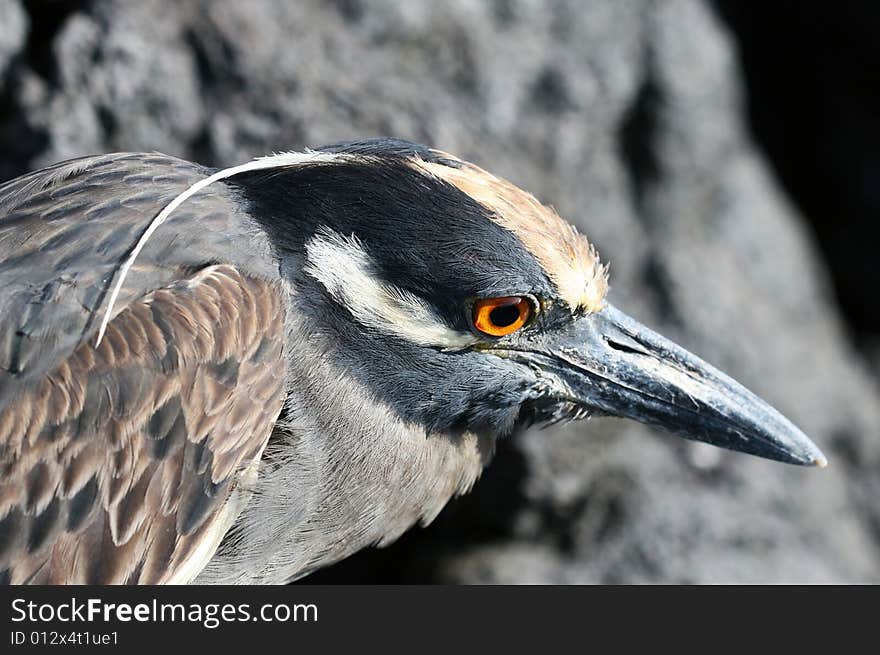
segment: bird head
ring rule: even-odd
[[[245,172],[233,180],[272,239],[283,275],[291,285],[295,313],[341,374],[358,380],[388,411],[431,432],[465,430],[504,435],[520,424],[554,422],[600,415],[624,417],[668,430],[682,437],[793,464],[825,465],[820,450],[791,422],[737,382],[615,308],[607,301],[607,271],[587,238],[527,192],[451,155],[402,141],[386,139],[336,145],[322,149],[300,165]]]

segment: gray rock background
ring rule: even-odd
[[[694,0],[535,0],[430,2],[229,0],[45,1],[0,0],[0,180],[64,158],[113,150],[157,150],[215,165],[231,165],[268,152],[364,136],[395,135],[453,151],[531,190],[579,226],[612,264],[612,302],[739,378],[779,407],[819,443],[832,462],[825,471],[792,468],[681,441],[626,422],[604,419],[521,435],[502,444],[497,460],[472,495],[453,503],[430,528],[411,532],[389,549],[365,552],[308,580],[330,582],[799,582],[878,581],[880,574],[880,395],[876,375],[850,340],[813,234],[790,203],[748,133],[736,45],[711,6]]]

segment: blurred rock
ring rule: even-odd
[[[4,76],[9,62],[24,47],[27,31],[27,23],[25,13],[17,0],[0,0],[0,77]]]
[[[880,570],[880,476],[880,393],[848,343],[816,248],[751,143],[744,125],[739,73],[730,38],[707,7],[694,0],[501,1],[459,0],[450,3],[342,0],[319,2],[152,0],[138,3],[88,2],[61,17],[46,49],[51,65],[22,58],[7,73],[17,117],[34,137],[28,156],[11,159],[0,149],[0,167],[11,174],[58,159],[105,150],[160,150],[217,165],[238,163],[258,154],[383,133],[424,142],[461,155],[530,189],[583,229],[612,264],[612,302],[736,376],[787,413],[826,450],[832,465],[824,471],[798,469],[692,445],[626,422],[598,420],[554,430],[527,432],[503,443],[496,461],[471,496],[455,502],[428,530],[412,532],[385,551],[369,551],[317,575],[310,581],[452,582],[764,582],[877,581]]]

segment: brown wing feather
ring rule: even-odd
[[[100,346],[85,342],[64,362],[0,414],[0,578],[12,583],[160,583],[176,579],[196,548],[211,548],[223,529],[223,509],[242,472],[258,460],[281,409],[284,395],[284,368],[282,362],[283,311],[279,291],[272,283],[244,276],[232,266],[213,266],[132,302],[113,319]]]

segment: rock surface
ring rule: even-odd
[[[0,30],[0,76],[4,76],[11,59],[23,48],[27,34],[26,14],[20,5],[16,0],[0,0],[0,25],[4,26]]]
[[[538,194],[587,233],[612,265],[612,302],[725,370],[773,402],[815,439],[832,461],[825,471],[791,468],[680,441],[629,423],[605,419],[522,435],[503,443],[496,461],[471,496],[455,502],[428,530],[414,531],[385,551],[369,551],[312,578],[325,581],[431,582],[776,582],[877,581],[880,577],[880,390],[848,342],[816,246],[748,138],[734,44],[709,7],[695,0],[644,1],[616,0],[402,2],[236,0],[43,3],[0,0],[0,177],[6,178],[63,158],[112,150],[158,150],[216,165],[230,165],[264,153],[356,137],[390,134],[431,144],[476,162]]]

